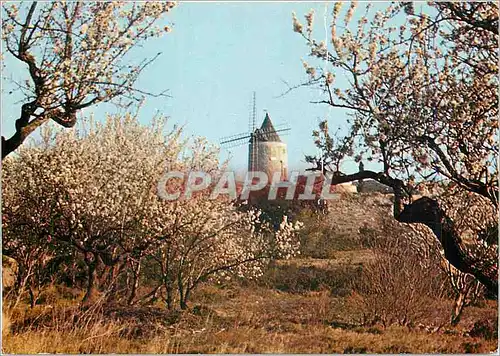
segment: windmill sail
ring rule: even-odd
[[[281,140],[280,135],[290,131],[290,128],[283,125],[275,126],[272,122],[268,113],[266,113],[264,120],[260,128],[255,128],[255,114],[256,110],[255,103],[255,93],[253,99],[253,109],[249,119],[250,130],[247,132],[225,137],[220,140],[220,145],[225,148],[230,148],[242,145],[248,145],[248,171],[258,171],[267,173],[268,179],[271,179],[276,173],[280,173],[280,180],[287,180],[288,161],[286,144]]]
[[[265,141],[270,141],[281,142],[278,133],[285,133],[291,129],[283,125],[279,125],[278,128],[266,129],[257,129],[252,133],[247,132],[225,137],[220,140],[220,145],[226,147],[234,147],[241,144],[247,144],[255,135],[255,139]],[[279,140],[277,141],[269,138],[275,138],[276,135]]]

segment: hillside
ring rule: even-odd
[[[383,222],[386,216],[393,229],[399,224],[390,222],[391,210],[390,197],[381,195],[346,195],[340,200],[333,202],[327,215],[315,216],[303,211],[300,216],[306,224],[302,233],[302,256],[288,261],[279,261],[269,268],[263,277],[253,281],[234,281],[226,283],[206,283],[195,293],[187,311],[166,311],[159,300],[154,306],[126,306],[110,303],[86,309],[79,309],[80,291],[57,285],[45,291],[38,304],[32,309],[23,303],[6,312],[11,327],[4,331],[3,351],[10,353],[64,352],[93,353],[342,353],[456,353],[477,352],[486,353],[496,349],[496,335],[493,320],[497,319],[497,302],[480,298],[464,310],[460,323],[453,327],[449,324],[452,301],[444,283],[441,291],[424,290],[435,286],[424,281],[432,276],[443,278],[438,269],[429,271],[422,279],[414,279],[414,290],[421,295],[407,299],[408,295],[401,291],[396,298],[414,310],[407,310],[408,322],[395,322],[389,312],[385,321],[381,316],[371,317],[378,305],[364,299],[362,280],[368,266],[376,265],[381,249],[369,244],[370,237],[395,237],[406,229],[389,232]],[[387,308],[397,310],[401,306],[389,297],[378,300]],[[407,280],[398,279],[389,273],[386,277],[391,281],[397,282],[396,289],[404,291]],[[401,274],[411,273],[400,269]]]

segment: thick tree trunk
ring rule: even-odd
[[[454,302],[453,309],[452,308],[451,325],[453,326],[457,326],[460,321],[462,313],[463,310],[466,305],[466,295],[463,293],[459,293],[456,298]]]
[[[167,260],[167,263],[163,265],[163,263],[161,266],[162,280],[166,295],[165,301],[167,309],[171,310],[173,307],[174,300],[173,295],[174,291],[173,282],[174,282],[171,274],[170,267],[170,266]]]
[[[133,270],[133,281],[131,291],[128,299],[127,302],[128,305],[132,305],[136,297],[137,291],[139,284],[139,276],[141,268],[141,264],[139,260],[136,267]]]
[[[171,283],[169,282],[168,281],[165,285],[166,291],[166,303],[167,309],[171,310],[173,307],[173,288]]]
[[[28,136],[40,126],[48,120],[46,116],[40,117],[30,120],[34,114],[38,107],[36,100],[22,105],[20,118],[16,120],[15,125],[15,133],[11,137],[7,139],[3,135],[1,139],[2,143],[2,160],[8,155],[14,151],[25,141]]]
[[[183,310],[187,309],[187,305],[184,293],[184,289],[181,283],[180,285],[179,283],[178,288],[179,296],[179,300],[180,308]]]
[[[454,267],[463,272],[471,274],[486,287],[491,294],[497,296],[498,294],[498,252],[494,252],[495,248],[485,248],[480,246],[474,251],[465,247],[452,221],[439,206],[437,201],[428,197],[424,197],[405,207],[402,213],[396,217],[397,221],[408,223],[421,223],[427,225],[433,232],[440,242],[444,251],[445,257]]]
[[[403,183],[400,181],[395,181],[392,187],[394,192],[394,196],[393,211],[394,216],[399,216],[402,210],[403,206],[403,199],[402,201],[403,193]]]
[[[97,277],[96,272],[98,261],[97,256],[94,255],[92,260],[86,258],[85,260],[87,265],[87,279],[88,277],[86,292],[83,298],[82,302],[85,304],[92,303],[95,298],[95,293],[97,286]]]

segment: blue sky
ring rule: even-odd
[[[292,31],[292,10],[301,16],[312,8],[319,14],[324,12],[325,4],[285,3],[181,3],[171,14],[170,19],[174,24],[174,31],[160,40],[162,55],[161,59],[145,73],[138,84],[159,90],[166,87],[170,90],[171,100],[151,99],[148,105],[168,114],[174,122],[185,124],[188,134],[201,135],[216,143],[223,137],[248,131],[252,92],[256,91],[257,103],[257,122],[259,126],[264,118],[264,110],[268,111],[275,125],[287,123],[292,130],[282,138],[288,145],[290,169],[305,167],[304,155],[315,152],[311,134],[318,121],[330,112],[330,120],[340,123],[346,115],[340,111],[337,116],[329,107],[309,103],[319,98],[319,92],[306,88],[298,89],[280,97],[287,89],[286,81],[292,86],[306,81],[307,77],[302,66],[301,58],[307,59],[308,49],[303,39]],[[245,169],[247,160],[247,145],[221,150],[222,157],[231,156],[231,166],[235,169]]]
[[[216,143],[223,137],[248,131],[248,125],[252,92],[257,92],[257,123],[261,123],[267,110],[275,124],[287,124],[292,130],[283,139],[288,145],[289,169],[305,168],[304,154],[314,154],[316,150],[312,142],[311,134],[320,119],[328,118],[331,127],[345,126],[346,112],[310,102],[321,98],[320,91],[309,88],[299,88],[279,98],[288,89],[283,80],[294,86],[308,80],[300,59],[307,59],[309,51],[303,39],[292,31],[292,10],[301,19],[312,8],[316,10],[317,26],[316,38],[321,39],[325,31],[322,18],[326,5],[329,15],[334,4],[316,3],[181,3],[169,14],[167,21],[173,24],[173,31],[162,38],[148,42],[135,55],[150,56],[162,51],[160,58],[144,72],[138,83],[138,87],[153,92],[169,89],[170,98],[148,98],[139,115],[141,122],[146,124],[157,110],[170,117],[172,123],[185,125],[187,135],[201,135]],[[247,146],[242,146],[222,151],[221,158],[232,157],[230,167],[236,170],[245,170],[247,160]],[[12,98],[4,97],[4,134],[12,133],[13,119],[20,109],[12,104]],[[117,108],[109,105],[101,105],[93,109],[97,117],[103,117],[106,111],[113,112]],[[348,171],[356,170],[357,164],[347,162],[343,168]],[[17,64],[13,69],[22,69]]]

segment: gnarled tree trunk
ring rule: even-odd
[[[498,250],[493,246],[489,247],[479,246],[473,250],[465,246],[461,238],[456,230],[452,221],[439,206],[437,201],[428,197],[423,197],[406,206],[402,213],[396,216],[397,221],[408,223],[420,223],[424,224],[430,228],[439,240],[444,250],[445,257],[454,267],[463,272],[471,274],[485,286],[492,295],[498,296]]]

